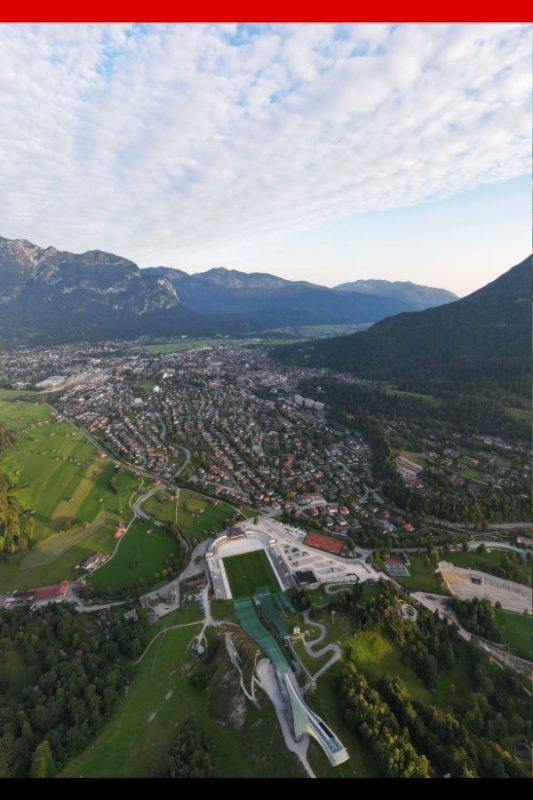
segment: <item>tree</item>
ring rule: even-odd
[[[36,748],[33,755],[30,773],[30,777],[35,778],[45,778],[49,776],[53,762],[53,756],[51,748],[47,740],[43,740]]]

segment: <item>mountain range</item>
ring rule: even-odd
[[[286,363],[328,368],[355,373],[361,377],[432,389],[449,386],[497,387],[525,394],[529,393],[531,373],[531,308],[532,262],[530,256],[489,284],[466,297],[439,307],[413,313],[403,313],[379,322],[366,331],[347,336],[330,338],[280,347],[275,352],[278,358]]]
[[[393,290],[383,281],[383,294],[332,289],[306,282],[289,281],[266,273],[245,273],[218,267],[192,276],[179,269],[159,267],[141,269],[130,260],[97,250],[75,255],[52,247],[42,248],[26,240],[0,238],[0,339],[5,342],[58,343],[81,340],[94,341],[112,338],[132,338],[144,335],[156,336],[234,334],[246,333],[289,325],[347,323],[355,324],[372,323],[419,306],[401,290]]]
[[[412,310],[422,310],[451,302],[458,299],[455,294],[447,290],[419,285],[406,281],[397,281],[393,282],[382,280],[368,279],[340,284],[334,288],[339,291],[350,292],[356,292],[362,294],[374,294],[386,297],[394,297],[412,306]]]

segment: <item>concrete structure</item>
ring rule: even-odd
[[[273,572],[279,583],[281,590],[286,590],[295,585],[291,573],[282,556],[275,538],[259,530],[247,530],[242,526],[238,528],[233,528],[216,538],[206,554],[206,559],[211,577],[214,592],[217,599],[231,599],[232,596],[224,565],[224,558],[235,555],[261,550],[265,552]]]
[[[318,715],[309,708],[303,699],[296,679],[292,671],[288,670],[280,676],[282,687],[289,701],[292,714],[294,733],[297,740],[305,734],[312,736],[318,743],[325,753],[332,766],[338,766],[349,759],[349,755],[346,749],[337,737]]]
[[[278,643],[262,624],[258,617],[252,601],[247,598],[236,601],[235,606],[239,622],[247,634],[259,644],[274,666],[277,681],[283,698],[285,702],[285,712],[290,721],[291,727],[296,741],[300,740],[307,734],[313,737],[319,744],[324,751],[332,765],[337,766],[349,759],[349,755],[342,743],[317,714],[309,708],[304,699],[296,678],[289,666],[286,657]]]
[[[463,600],[470,600],[474,598],[484,598],[493,603],[499,602],[504,609],[522,613],[526,611],[531,615],[533,603],[533,593],[531,588],[515,582],[499,578],[484,572],[456,567],[445,560],[438,563],[438,569],[451,593]]]

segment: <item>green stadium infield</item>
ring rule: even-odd
[[[271,565],[266,554],[263,550],[260,550],[240,555],[230,556],[223,559],[223,564],[231,590],[233,599],[252,596],[258,587],[267,586],[273,592],[277,592],[282,588],[273,572]]]

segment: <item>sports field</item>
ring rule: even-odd
[[[274,575],[268,557],[262,549],[254,552],[228,557],[222,560],[230,586],[233,598],[248,597],[252,596],[257,588],[263,586],[268,586],[273,593],[280,590],[279,583]]]

